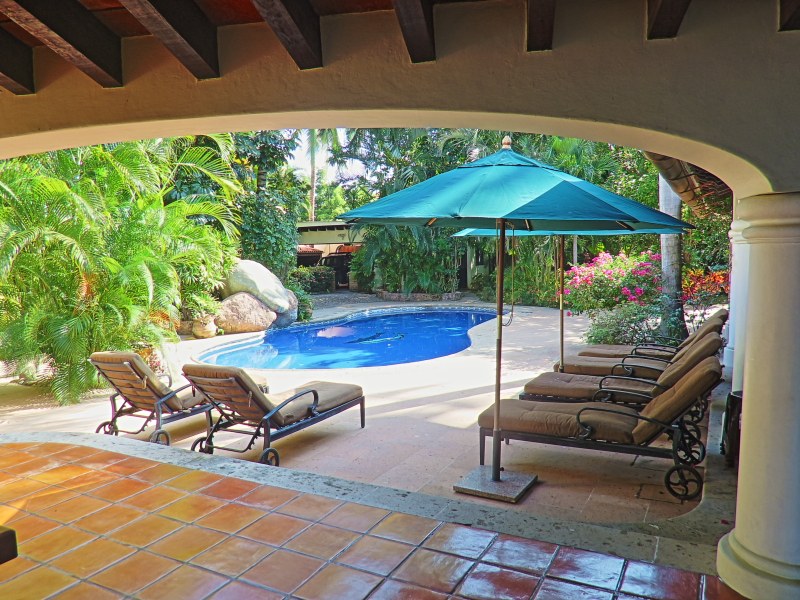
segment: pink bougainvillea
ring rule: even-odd
[[[624,302],[629,302],[644,305],[654,302],[661,290],[660,255],[649,251],[639,254],[628,256],[624,252],[614,256],[604,252],[595,257],[587,264],[573,266],[566,274],[568,278],[565,290],[565,302],[576,311],[584,311],[598,309],[610,309]]]

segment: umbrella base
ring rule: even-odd
[[[488,465],[476,467],[452,487],[457,492],[505,502],[516,503],[521,499],[537,480],[538,476],[521,473],[516,473],[505,471],[501,471],[501,481],[492,481],[492,467]]]

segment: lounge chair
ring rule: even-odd
[[[651,379],[657,379],[670,363],[679,361],[689,353],[694,345],[698,344],[707,336],[713,334],[720,335],[717,331],[706,331],[705,335],[695,339],[690,343],[668,358],[635,354],[628,355],[624,357],[607,357],[571,355],[565,357],[563,367],[557,361],[552,370],[575,374],[600,376],[611,375],[621,375]]]
[[[275,394],[267,394],[243,368],[200,364],[186,364],[183,368],[184,375],[196,389],[203,393],[216,408],[220,415],[216,422],[210,422],[206,435],[195,440],[191,449],[210,454],[219,449],[242,453],[251,449],[258,438],[263,438],[263,449],[259,458],[260,463],[278,466],[280,459],[278,452],[271,447],[271,443],[292,433],[306,428],[352,407],[360,406],[361,427],[365,427],[365,400],[362,388],[356,385],[316,381],[312,381],[298,388]],[[215,445],[214,436],[222,431],[250,436],[246,449]]]
[[[664,479],[667,490],[682,501],[697,497],[702,491],[703,479],[695,467],[705,458],[705,448],[694,426],[684,418],[699,399],[706,397],[721,380],[721,365],[716,357],[709,357],[693,368],[672,387],[649,402],[640,413],[629,407],[598,402],[572,403],[536,402],[517,399],[500,400],[500,438],[597,450],[671,459],[674,464],[667,472]],[[478,418],[480,446],[480,464],[484,464],[486,437],[491,436],[493,428],[493,407],[489,407]],[[653,445],[666,432],[671,438],[671,447],[661,447]]]
[[[574,402],[603,401],[628,404],[635,406],[647,404],[650,400],[672,387],[689,371],[703,360],[718,353],[724,344],[719,334],[712,332],[691,345],[679,360],[669,363],[655,380],[638,377],[612,375],[608,376],[599,376],[554,372],[545,372],[526,383],[519,399],[555,402]],[[705,408],[701,403],[702,410],[698,414],[698,418],[702,418]]]
[[[650,341],[635,345],[595,344],[576,347],[569,355],[621,358],[630,355],[653,356],[663,358],[669,358],[687,346],[693,343],[712,331],[720,334],[727,318],[727,310],[720,309],[703,322],[698,328],[682,341],[663,337],[657,337]]]
[[[165,374],[166,384],[150,368],[139,355],[133,352],[108,351],[92,353],[89,360],[116,391],[110,396],[111,408],[111,419],[100,424],[95,431],[117,436],[119,432],[134,434],[141,433],[151,421],[155,420],[155,429],[148,441],[170,445],[170,434],[164,429],[164,425],[198,414],[205,413],[210,422],[209,412],[212,407],[201,393],[196,395],[189,384],[173,390],[171,378]],[[118,421],[121,417],[133,417],[143,419],[141,427],[137,430],[124,430],[119,428]]]

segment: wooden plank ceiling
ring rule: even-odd
[[[327,15],[374,11],[394,11],[412,63],[436,60],[435,4],[477,0],[57,0],[0,0],[0,88],[15,94],[35,93],[33,47],[45,46],[104,87],[124,86],[121,53],[121,38],[153,35],[198,79],[220,77],[216,29],[221,26],[263,21],[267,23],[300,69],[319,68],[325,66],[320,32]],[[527,50],[533,52],[558,49],[558,22],[569,18],[570,0],[520,0],[527,4]],[[684,20],[691,17],[690,0],[641,0],[648,15],[642,36],[649,40],[676,37]],[[800,0],[779,0],[779,30],[800,29]]]

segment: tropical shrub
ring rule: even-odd
[[[602,253],[591,260],[590,264],[573,266],[567,273],[568,278],[565,284],[565,303],[573,309],[580,312],[602,309],[609,310],[622,303],[634,303],[641,306],[655,303],[661,291],[660,255],[647,251],[636,255],[628,256],[624,253],[614,256],[607,253]]]
[[[458,268],[456,247],[459,241],[451,237],[454,231],[446,228],[439,229],[399,226],[371,226],[366,228],[361,250],[354,255],[350,268],[360,286],[364,283],[367,290],[373,285],[376,269],[380,272],[381,281],[385,291],[405,293],[440,293],[456,291]]]
[[[0,163],[0,305],[0,360],[14,361],[19,371],[34,379],[45,378],[59,402],[75,402],[84,391],[98,384],[96,371],[86,360],[93,351],[130,349],[137,345],[155,345],[172,335],[172,325],[178,320],[182,295],[200,302],[200,287],[182,289],[181,276],[211,285],[233,247],[222,240],[236,238],[235,213],[215,196],[194,195],[166,201],[178,172],[201,172],[212,181],[221,181],[227,173],[209,150],[194,151],[184,138],[124,143],[59,151]]]
[[[296,296],[298,303],[297,314],[298,312],[297,321],[302,322],[308,321],[312,318],[313,312],[313,301],[309,293],[302,289],[297,283],[289,281],[286,285],[286,288],[292,291]]]
[[[661,306],[657,303],[644,305],[634,302],[626,302],[607,310],[597,310],[590,313],[590,325],[586,335],[586,341],[591,344],[634,344],[641,343],[652,337],[661,317]]]
[[[323,293],[335,291],[335,273],[334,269],[328,266],[320,265],[307,267],[303,266],[293,269],[288,276],[288,281],[296,284],[299,288],[308,293]]]
[[[697,269],[688,269],[684,271],[682,285],[682,298],[684,305],[688,324],[692,327],[698,326],[711,311],[713,305],[726,302],[730,291],[730,272],[726,269],[713,270]]]

